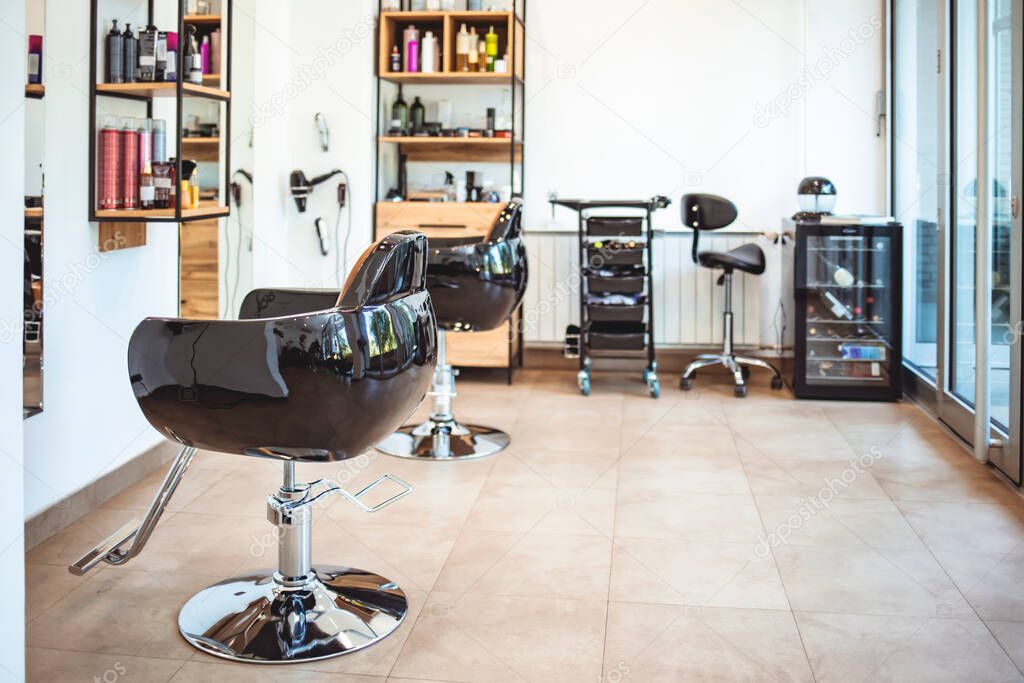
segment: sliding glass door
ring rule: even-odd
[[[904,357],[927,382],[935,383],[938,360],[938,275],[939,234],[937,220],[940,197],[940,134],[941,118],[937,106],[940,82],[936,75],[936,58],[939,47],[940,0],[900,0],[893,3],[893,20],[898,38],[893,45],[894,116],[892,135],[894,217],[904,225],[904,292],[903,341]]]
[[[991,416],[989,459],[1015,482],[1021,482],[1021,388],[1020,381],[1022,252],[1019,207],[1022,150],[1021,107],[1022,76],[1021,3],[1017,0],[895,0],[892,4],[893,117],[893,212],[904,223],[907,258],[904,296],[908,307],[904,331],[907,370],[925,382],[911,383],[936,410],[940,418],[968,442],[977,442],[975,426],[978,409]],[[923,294],[926,281],[937,285],[931,300]],[[934,347],[926,346],[926,334],[934,330]],[[929,186],[922,167],[936,174]],[[931,55],[931,63],[922,63],[926,53]]]

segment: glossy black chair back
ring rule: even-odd
[[[698,193],[684,195],[681,200],[681,217],[683,225],[694,231],[691,254],[694,263],[698,263],[698,244],[701,231],[711,231],[720,229],[731,225],[738,218],[738,211],[735,205],[729,200],[718,195]]]
[[[330,461],[355,457],[395,430],[422,400],[432,374],[437,352],[436,323],[426,284],[427,241],[422,234],[409,232],[392,234],[367,249],[342,291],[255,290],[242,303],[242,321],[198,321],[152,318],[140,323],[129,344],[129,368],[135,397],[148,421],[170,440],[204,449],[285,460]]]
[[[528,276],[526,249],[522,234],[522,205],[518,202],[510,202],[501,212],[486,239],[468,244],[431,240],[427,282],[440,327],[450,330],[473,331],[489,330],[499,327],[519,305],[525,292]]]

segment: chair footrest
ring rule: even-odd
[[[83,575],[100,563],[110,554],[133,538],[138,530],[140,523],[137,519],[133,519],[98,544],[69,567],[69,571],[73,574],[79,576]]]

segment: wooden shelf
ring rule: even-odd
[[[469,138],[447,137],[407,137],[381,136],[379,142],[399,145],[401,152],[406,155],[408,161],[467,161],[508,163],[514,145],[516,153],[516,163],[522,162],[522,143],[515,143],[509,138]]]
[[[96,210],[95,215],[96,221],[106,221],[114,219],[133,221],[174,222],[174,208],[169,209],[129,210]],[[182,209],[181,222],[226,216],[230,214],[229,207],[212,203],[192,209]]]
[[[510,11],[441,11],[435,12],[417,11],[382,12],[379,19],[378,54],[378,76],[383,80],[394,83],[431,85],[436,84],[510,85],[524,80],[523,59],[525,28],[521,18]],[[455,70],[455,54],[456,36],[462,24],[477,29],[477,35],[482,38],[482,32],[493,26],[499,37],[499,58],[508,55],[510,59],[506,73],[484,72],[463,72]],[[389,63],[392,46],[401,44],[402,31],[412,24],[422,31],[433,31],[441,45],[442,61],[440,71],[433,73],[420,73],[391,72]]]
[[[189,15],[185,15],[184,20],[185,24],[192,24],[198,26],[208,26],[215,25],[219,26],[221,23],[221,15],[217,14],[193,14]]]
[[[184,137],[181,139],[182,145],[182,153],[190,159],[197,161],[216,161],[219,159],[220,145],[220,137]]]
[[[25,96],[34,99],[42,99],[45,95],[45,86],[42,84],[25,84]]]
[[[136,82],[134,83],[108,84],[96,84],[97,95],[124,96],[140,98],[165,97],[175,97],[177,92],[177,82]],[[183,83],[183,94],[188,95],[226,101],[230,100],[230,92],[216,88],[189,83]]]
[[[33,207],[29,208],[24,208],[24,219],[42,219],[44,214],[43,213],[43,207]]]
[[[478,72],[456,72],[422,73],[388,72],[380,75],[382,80],[398,84],[414,84],[431,85],[440,84],[511,85],[514,76],[510,73]],[[517,76],[516,81],[521,81]]]
[[[220,85],[222,76],[218,73],[212,73],[210,74],[204,74],[202,78],[204,85]]]

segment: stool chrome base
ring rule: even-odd
[[[178,621],[180,633],[190,644],[211,655],[234,661],[252,663],[285,663],[319,660],[359,650],[381,640],[397,629],[407,614],[408,606],[405,594],[396,584],[375,574],[356,569],[329,567],[314,572],[298,585],[276,581],[273,569],[250,576],[232,578],[209,587],[192,597],[181,610]]]
[[[389,455],[413,459],[432,460],[464,460],[489,456],[504,450],[510,444],[510,436],[502,431],[488,427],[475,425],[463,425],[454,420],[429,420],[418,425],[406,425],[386,438],[376,446],[377,450]]]

